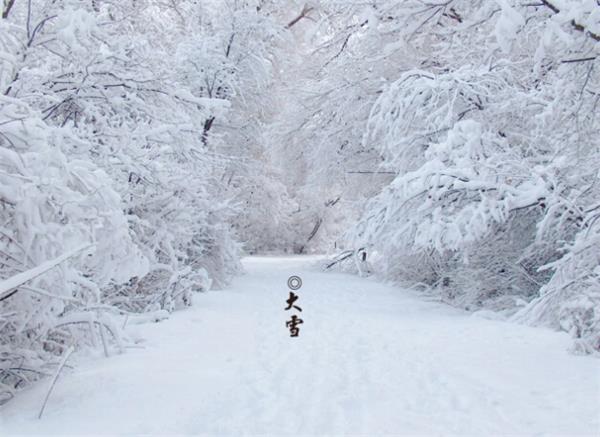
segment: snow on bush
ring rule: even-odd
[[[0,279],[9,280],[59,258],[61,262],[0,295],[0,404],[13,396],[15,390],[51,370],[51,363],[71,345],[100,347],[106,354],[122,348],[119,316],[142,312],[161,314],[191,304],[194,292],[221,287],[239,270],[240,245],[234,235],[245,184],[251,177],[268,185],[272,180],[258,171],[260,155],[248,153],[233,132],[237,123],[254,119],[247,112],[255,111],[270,80],[270,59],[277,33],[275,24],[249,3],[224,8],[188,1],[173,3],[124,1],[115,3],[35,0],[31,2],[2,2],[0,25]],[[237,190],[231,190],[232,172],[245,171]],[[260,124],[255,124],[252,132],[260,132]],[[253,137],[261,147],[259,134]]]
[[[349,235],[349,245],[379,252],[381,261],[373,266],[388,278],[431,288],[449,303],[472,309],[483,307],[516,314],[515,320],[550,325],[571,332],[578,340],[578,351],[598,351],[598,285],[597,206],[600,199],[597,169],[600,165],[598,106],[598,6],[596,1],[547,1],[527,5],[513,0],[432,2],[384,0],[370,4],[324,2],[322,9],[328,23],[316,25],[314,56],[320,56],[319,75],[332,81],[330,87],[313,87],[303,103],[310,111],[290,133],[314,145],[327,144],[304,164],[310,175],[328,171],[328,165],[360,161],[362,187],[347,175],[334,174],[346,198],[348,191],[377,193],[369,201],[356,203],[363,215]],[[357,111],[338,111],[327,103],[339,106],[338,93],[351,103],[360,98],[369,107],[367,122],[355,119]],[[319,197],[324,198],[339,190],[334,185]],[[391,174],[391,183],[370,175]],[[336,144],[331,138],[347,138],[349,143]],[[347,207],[341,212],[352,218],[352,207]],[[313,100],[320,103],[319,108],[307,106]]]
[[[103,289],[112,284],[121,284],[133,276],[144,276],[147,272],[147,261],[132,241],[119,196],[111,187],[112,183],[107,174],[89,161],[70,160],[60,148],[71,139],[61,129],[48,127],[41,119],[39,114],[17,99],[2,95],[0,102],[0,193],[1,210],[0,249],[2,278],[7,278],[51,260],[88,242],[91,249],[73,256],[47,272],[1,296],[0,343],[0,390],[3,400],[12,395],[12,389],[35,377],[42,370],[36,363],[50,360],[52,355],[62,353],[79,323],[85,323],[93,334],[109,328],[111,322],[102,313]]]

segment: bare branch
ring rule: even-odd
[[[289,29],[296,24],[301,20],[308,17],[308,14],[315,8],[309,7],[309,6],[305,4],[300,14],[294,19],[287,24],[286,28]]]
[[[598,42],[600,42],[600,35],[592,32],[584,26],[572,19],[571,23],[572,27],[576,30],[583,33]],[[552,4],[550,0],[541,0],[541,3],[551,10],[557,14],[561,12],[559,8]]]
[[[16,0],[8,0],[6,4],[5,2],[5,7],[2,13],[2,19],[7,19],[10,12]]]
[[[561,63],[572,63],[583,62],[592,61],[598,58],[596,57],[585,57],[587,58],[570,59],[566,60],[562,60]]]

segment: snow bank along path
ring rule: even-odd
[[[60,377],[41,420],[36,418],[48,384],[37,384],[0,410],[0,434],[35,433],[120,433],[297,434],[465,433],[474,434],[505,433],[600,434],[600,359],[573,356],[565,352],[570,341],[565,334],[479,318],[443,305],[424,301],[403,290],[350,275],[322,273],[311,267],[312,258],[260,258],[245,259],[246,275],[236,279],[229,289],[196,296],[195,306],[160,323],[130,326],[146,339],[145,347],[95,362],[84,361]],[[290,338],[285,323],[291,313],[283,310],[288,296],[287,278],[293,274],[303,277],[303,287],[297,292],[304,322],[298,338]]]

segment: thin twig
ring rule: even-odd
[[[64,354],[62,359],[52,380],[42,406],[37,419],[41,419],[42,416],[50,395],[56,383],[61,371],[65,365],[68,359],[74,350],[74,347],[71,345]]]

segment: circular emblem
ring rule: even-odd
[[[290,276],[288,279],[287,283],[289,288],[294,291],[300,289],[302,286],[302,281],[300,277],[296,276]]]

